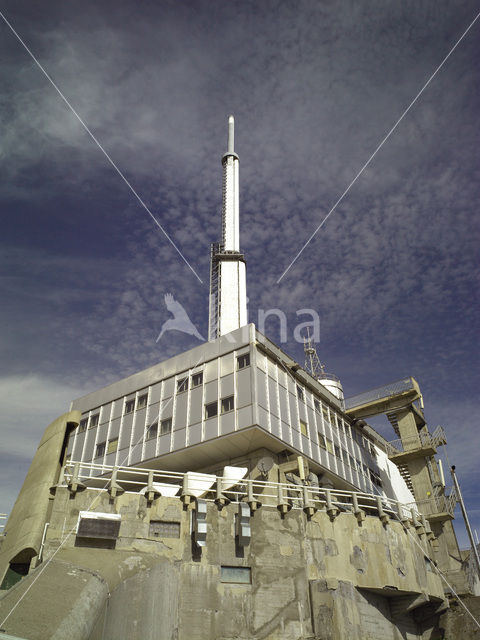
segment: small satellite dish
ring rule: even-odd
[[[262,474],[262,475],[266,476],[274,464],[274,460],[271,457],[267,456],[260,459],[257,464],[257,468]]]

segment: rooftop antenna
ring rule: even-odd
[[[325,373],[325,365],[321,363],[317,353],[313,339],[310,335],[310,331],[307,326],[307,336],[304,340],[305,368],[316,380],[320,379]]]
[[[321,363],[317,353],[313,339],[310,335],[309,329],[307,326],[307,338],[304,338],[305,363],[304,368],[322,385],[340,401],[343,408],[344,406],[344,397],[343,388],[340,381],[335,375],[325,372],[325,365]]]

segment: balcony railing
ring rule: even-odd
[[[422,448],[430,448],[437,449],[440,445],[445,443],[446,441],[445,433],[443,427],[439,426],[430,435],[430,433],[419,432],[418,435],[407,438],[399,439],[387,443],[387,452],[389,456],[392,456],[413,451]]]
[[[415,506],[422,513],[427,517],[445,513],[454,518],[454,512],[457,501],[457,496],[454,488],[453,487],[448,495],[436,496],[431,498],[406,505],[407,507],[411,507]]]
[[[413,393],[418,387],[418,384],[416,388],[413,378],[409,377],[403,379],[359,394],[346,399],[346,406],[347,410],[377,401],[390,398],[410,392]]]
[[[260,506],[275,507],[280,510],[301,509],[323,510],[332,515],[336,515],[341,512],[376,516],[383,519],[387,516],[397,520],[415,522],[420,512],[415,505],[405,505],[398,501],[369,493],[347,491],[310,485],[282,483],[245,479],[239,480],[236,485],[226,487],[226,478],[206,474],[194,473],[194,480],[198,478],[200,485],[207,478],[211,483],[203,485],[201,494],[196,496],[205,500],[218,503],[226,498],[226,502],[246,502]],[[116,495],[124,492],[150,494],[156,497],[161,495],[182,498],[188,494],[188,487],[192,474],[170,471],[156,470],[134,467],[116,467],[92,463],[69,462],[62,471],[59,486],[66,486],[75,493],[84,489],[114,491]]]

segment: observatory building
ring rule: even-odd
[[[441,426],[430,433],[425,420],[421,390],[413,377],[344,400],[341,382],[320,367],[312,340],[305,341],[306,364],[302,367],[247,321],[246,262],[239,243],[239,159],[234,149],[234,120],[230,116],[227,153],[223,156],[222,239],[211,247],[208,342],[73,401],[68,411],[47,427],[8,522],[0,549],[0,623],[7,637],[35,640],[200,640],[267,639],[271,640],[441,638],[453,619],[449,609],[449,596],[476,592],[478,581],[473,570],[467,571],[451,523],[456,502],[455,492],[446,490],[443,471],[435,455],[446,440]],[[370,416],[386,414],[398,439],[389,443],[366,422]]]

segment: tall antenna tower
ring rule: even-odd
[[[309,329],[307,327],[307,338],[304,338],[305,368],[317,381],[325,375],[325,365],[321,363],[317,353],[313,339],[310,335]]]
[[[211,253],[209,314],[209,342],[219,337],[246,325],[248,321],[246,290],[246,268],[244,255],[240,252],[239,239],[239,159],[234,150],[234,117],[230,116],[228,122],[228,151],[222,156],[223,176],[222,232],[222,242],[212,244]]]

